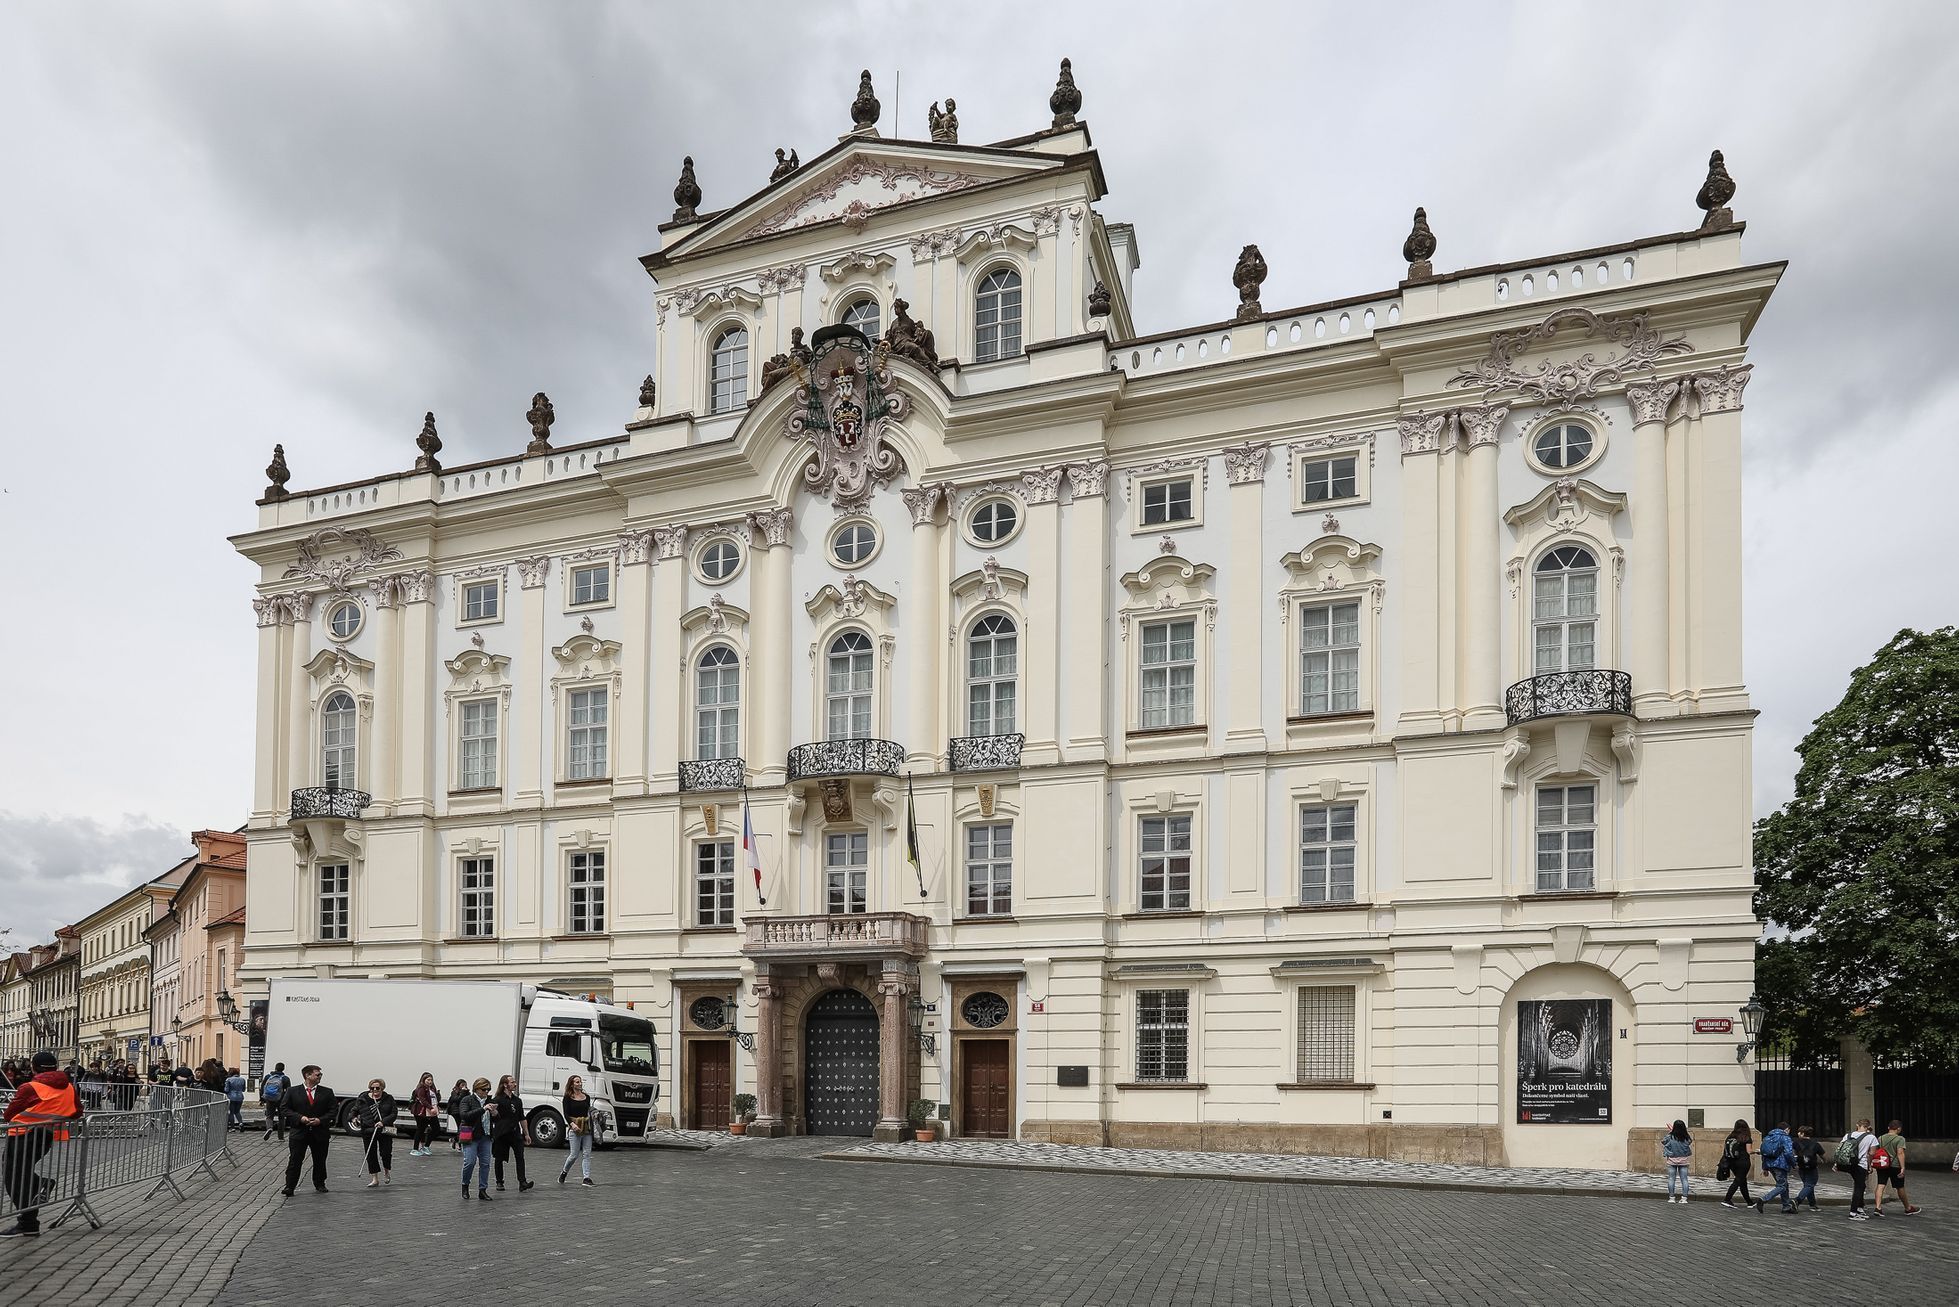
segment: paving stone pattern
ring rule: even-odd
[[[1009,1141],[956,1140],[931,1143],[870,1144],[839,1150],[831,1155],[846,1160],[883,1161],[1038,1170],[1080,1171],[1227,1179],[1364,1184],[1370,1186],[1474,1191],[1496,1189],[1556,1194],[1577,1193],[1664,1195],[1666,1182],[1662,1175],[1623,1171],[1540,1168],[1496,1168],[1462,1165],[1391,1162],[1378,1159],[1108,1148]],[[1849,1186],[1823,1180],[1816,1190],[1821,1201],[1848,1204]],[[1710,1178],[1694,1179],[1694,1193],[1719,1198],[1727,1186]],[[1764,1192],[1768,1186],[1755,1183],[1754,1192]]]

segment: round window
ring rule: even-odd
[[[711,541],[703,550],[700,556],[699,568],[702,579],[711,583],[725,582],[736,573],[741,563],[740,547],[731,539],[723,538]]]
[[[868,523],[854,522],[838,528],[831,538],[832,554],[838,563],[852,567],[869,559],[876,551],[878,540],[875,528]]]
[[[970,994],[961,1005],[961,1015],[968,1024],[976,1028],[989,1029],[1001,1026],[1008,1016],[1009,1008],[1006,1000],[997,993],[983,991]]]
[[[1000,543],[1012,536],[1018,524],[1018,513],[1014,504],[1005,498],[984,501],[974,511],[971,518],[971,533],[975,540],[984,544]]]
[[[344,600],[334,605],[328,612],[327,629],[332,638],[343,641],[352,638],[358,631],[362,623],[362,609],[356,601]]]
[[[1532,447],[1536,460],[1546,468],[1561,470],[1577,466],[1588,459],[1594,449],[1594,437],[1590,429],[1575,423],[1559,423],[1543,430],[1533,438]]]
[[[720,1030],[728,1024],[725,1000],[719,997],[705,996],[694,1000],[689,1009],[689,1015],[692,1022],[697,1028],[705,1030]]]

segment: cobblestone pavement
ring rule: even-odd
[[[1179,1176],[1186,1178],[1241,1179],[1468,1191],[1498,1189],[1554,1194],[1578,1193],[1664,1195],[1665,1177],[1626,1171],[1535,1168],[1495,1168],[1463,1165],[1390,1162],[1378,1159],[1108,1148],[1009,1141],[954,1140],[927,1144],[870,1144],[837,1150],[828,1155],[842,1160],[944,1164],[958,1166]],[[1828,1179],[1818,1184],[1817,1195],[1824,1203],[1848,1203],[1850,1188]],[[1696,1193],[1718,1198],[1727,1186],[1708,1177],[1692,1181]]]

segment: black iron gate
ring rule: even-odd
[[[859,992],[839,989],[823,994],[810,1009],[805,1034],[805,1116],[809,1134],[870,1136],[877,1119],[879,1088],[879,1020],[873,1004]]]
[[[1881,1130],[1893,1119],[1901,1121],[1907,1139],[1959,1139],[1959,1071],[1937,1071],[1910,1065],[1889,1065],[1880,1057],[1874,1069],[1873,1091],[1876,1126]]]
[[[1756,1077],[1756,1129],[1764,1131],[1785,1120],[1793,1129],[1806,1125],[1814,1126],[1818,1139],[1833,1139],[1845,1132],[1845,1081],[1840,1059],[1832,1055],[1798,1062],[1785,1053],[1758,1053]]]

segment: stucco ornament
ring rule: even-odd
[[[814,338],[809,377],[800,387],[803,406],[788,419],[787,434],[792,439],[809,439],[815,452],[803,471],[804,486],[831,499],[839,512],[858,508],[867,503],[875,486],[889,481],[903,468],[902,459],[883,437],[887,421],[909,413],[909,399],[891,386],[888,348],[881,343],[874,349],[854,327],[834,326],[821,329]]]
[[[372,532],[361,528],[347,529],[328,527],[315,532],[299,545],[296,561],[283,574],[286,579],[303,578],[321,581],[331,590],[346,590],[352,578],[383,563],[403,558],[401,551],[384,543]]]
[[[1493,336],[1487,358],[1451,377],[1451,384],[1482,387],[1492,391],[1515,390],[1542,404],[1564,405],[1595,396],[1602,387],[1624,382],[1630,373],[1651,371],[1662,358],[1693,352],[1684,337],[1665,338],[1647,325],[1645,313],[1604,318],[1584,308],[1570,307],[1551,313],[1540,324]],[[1587,338],[1606,341],[1618,348],[1602,358],[1592,350],[1572,358],[1548,359],[1529,367],[1523,357],[1534,350],[1556,348],[1570,328],[1582,328]]]
[[[1228,485],[1263,483],[1271,442],[1248,442],[1242,446],[1228,447],[1223,451]]]

